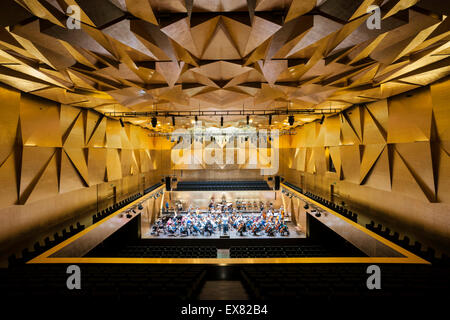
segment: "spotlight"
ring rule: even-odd
[[[156,117],[152,117],[151,122],[153,128],[155,128],[157,125],[157,118]]]
[[[293,125],[295,121],[295,119],[293,115],[290,115],[288,118],[289,125],[292,126],[293,126]]]
[[[250,122],[250,116],[248,115],[246,116],[246,120],[247,126],[248,126]]]
[[[272,115],[269,115],[269,121],[268,119],[269,125],[272,125]]]
[[[176,117],[172,116],[172,125],[175,126],[176,122],[175,123],[175,118]]]
[[[325,119],[325,115],[322,115],[321,119],[320,120],[319,124],[322,125]]]
[[[221,122],[220,120],[221,126],[222,128],[223,126],[223,122],[224,120],[222,115],[221,118]]]
[[[305,210],[308,210],[309,209],[309,205],[306,203],[304,207]]]
[[[124,123],[121,117],[120,119],[119,117],[119,121],[122,127],[125,127]]]

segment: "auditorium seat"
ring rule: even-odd
[[[261,265],[243,266],[240,271],[243,283],[251,298],[259,300],[284,299],[288,298],[303,299],[307,298],[312,299],[320,297],[324,302],[329,298],[357,299],[365,296],[374,297],[378,295],[401,298],[433,296],[434,297],[445,296],[450,282],[449,272],[447,268],[412,265],[382,265],[383,275],[383,290],[367,290],[366,283],[366,265],[337,265],[299,264],[278,268],[267,265]]]
[[[193,299],[198,293],[205,280],[206,272],[205,267],[194,265],[108,265],[83,265],[83,290],[66,290],[66,265],[44,265],[25,265],[0,272],[0,290],[12,298],[28,296],[33,297],[46,298],[69,297],[67,298],[92,297],[96,299],[110,299],[115,300],[124,298],[155,299],[164,299],[169,298],[179,300]]]
[[[422,244],[420,242],[416,241],[415,241],[413,246],[412,248],[412,252],[416,254],[420,254],[422,246]]]
[[[366,228],[372,231],[373,231],[375,227],[375,223],[372,219],[369,224],[366,224]]]
[[[176,191],[199,191],[236,190],[271,190],[266,181],[262,180],[258,181],[182,181],[178,182]]]
[[[409,248],[409,246],[410,240],[408,236],[406,236],[401,240],[399,241],[400,245],[404,248]]]
[[[121,248],[99,248],[88,254],[87,256],[127,257],[140,258],[217,258],[217,248],[212,246],[164,246],[140,244],[136,243],[122,246]]]
[[[315,245],[282,246],[234,246],[230,247],[230,258],[263,258],[286,257],[327,257],[335,255],[327,249],[320,245],[317,244]]]

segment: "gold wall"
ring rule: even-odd
[[[336,200],[344,201],[360,212],[401,232],[412,233],[422,242],[448,251],[450,240],[450,106],[450,78],[434,84],[387,99],[348,109],[343,114],[326,118],[322,125],[317,122],[307,124],[299,128],[295,136],[284,136],[281,143],[280,172],[287,180],[330,200],[332,184]],[[336,172],[330,172],[330,158],[336,168]]]
[[[125,123],[125,127],[121,126],[119,121],[107,118],[94,111],[63,105],[11,89],[5,86],[0,86],[0,101],[2,109],[0,120],[0,244],[3,250],[28,239],[34,239],[54,227],[63,223],[72,221],[74,217],[91,214],[112,204],[114,200],[114,188],[116,192],[116,200],[119,201],[159,181],[170,167],[162,155],[162,150],[171,148],[163,138],[150,138],[146,129]]]

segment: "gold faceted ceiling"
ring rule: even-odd
[[[442,1],[392,0],[152,0],[3,0],[0,15],[0,82],[29,93],[67,105],[94,109],[100,113],[113,112],[183,111],[196,110],[277,109],[346,108],[354,104],[373,102],[429,84],[449,74],[450,33],[447,3]],[[369,29],[368,19],[373,19],[368,8],[374,5],[380,8],[380,28]],[[68,28],[68,22],[73,22],[73,7],[79,11],[79,28]],[[133,118],[127,121],[144,126],[151,126],[148,118]],[[300,116],[295,117],[298,124],[315,120],[317,116]],[[159,119],[161,128],[171,128],[172,122],[168,119]],[[267,124],[267,119],[255,117],[254,124]],[[190,119],[177,119],[177,125],[190,124]],[[241,116],[224,121],[243,121]],[[217,122],[221,119],[207,118],[207,122]],[[273,123],[285,123],[282,116]]]

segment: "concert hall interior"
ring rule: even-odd
[[[3,0],[0,18],[0,293],[11,299],[28,298],[189,301],[220,300],[286,301],[292,299],[412,299],[449,297],[450,269],[450,26],[449,1],[428,0]]]

